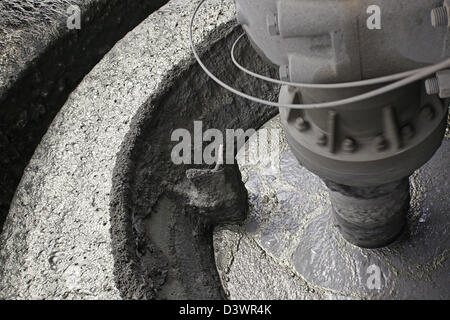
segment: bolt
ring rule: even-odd
[[[435,111],[433,107],[429,105],[427,105],[422,108],[421,113],[422,118],[426,120],[432,120],[435,116]]]
[[[271,15],[267,15],[267,19],[266,19],[268,31],[271,36],[276,36],[280,34],[278,26],[278,18],[276,14],[269,14]]]
[[[449,19],[448,18],[448,11],[446,7],[443,6],[432,9],[431,14],[431,23],[434,28],[441,26],[448,26]]]
[[[380,135],[375,138],[375,142],[376,148],[378,151],[383,151],[387,149],[388,143],[384,136]]]
[[[295,121],[295,126],[300,132],[304,132],[304,131],[308,130],[309,126],[309,123],[302,117],[298,117]]]
[[[350,138],[346,138],[343,142],[343,150],[347,152],[352,153],[356,151],[356,142],[352,139]]]
[[[326,146],[328,141],[328,138],[326,134],[322,134],[318,137],[317,144],[317,145],[322,146]]]
[[[434,95],[439,93],[439,82],[437,77],[432,77],[434,78],[430,78],[425,81],[425,89],[427,94],[430,95]]]
[[[405,139],[409,139],[413,138],[415,133],[413,127],[411,125],[407,124],[401,128],[401,133],[403,138]]]

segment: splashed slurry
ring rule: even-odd
[[[173,164],[170,158],[170,150],[176,143],[170,140],[170,133],[177,128],[186,128],[192,136],[194,121],[202,120],[204,129],[217,128],[225,135],[226,129],[239,129],[258,128],[275,115],[277,110],[250,103],[219,87],[196,65],[182,73],[169,90],[145,105],[131,124],[132,130],[128,133],[118,157],[113,184],[111,205],[113,250],[116,262],[115,272],[119,288],[124,297],[169,298],[182,296],[194,299],[219,299],[223,297],[213,257],[212,238],[213,226],[224,221],[236,221],[237,211],[245,212],[247,200],[235,202],[239,210],[234,209],[234,201],[246,194],[237,165],[225,165],[223,169],[213,172],[206,166]],[[231,63],[228,54],[232,44],[241,30],[230,31],[229,27],[215,30],[225,33],[220,41],[212,45],[204,59],[214,72],[233,86],[240,88],[247,87],[257,91],[252,94],[264,96],[272,100],[276,99],[279,88],[255,86],[257,81],[241,73],[230,73]],[[249,47],[248,41],[239,54],[245,63],[265,74],[275,75],[276,70],[266,67]],[[161,232],[165,232],[168,240],[164,243],[156,239]],[[223,177],[230,188],[223,187]],[[142,221],[147,221],[145,231],[142,227]],[[178,113],[183,117],[173,117]]]
[[[266,155],[252,163],[245,161],[244,150],[249,150],[250,155],[257,153],[259,131],[238,154],[238,160],[244,183],[249,193],[250,214],[243,225],[217,228],[214,235],[216,262],[220,274],[224,274],[225,267],[228,272],[226,278],[222,283],[232,299],[384,299],[450,299],[449,259],[450,237],[447,215],[450,208],[447,156],[450,148],[450,141],[446,140],[432,159],[411,177],[411,209],[409,213],[407,230],[400,239],[389,247],[373,250],[358,248],[346,242],[333,225],[330,214],[330,203],[325,185],[319,178],[300,166],[288,147],[282,134],[279,148],[272,148],[272,154],[265,150],[260,154]],[[370,289],[367,284],[373,264],[381,269],[381,289]],[[280,128],[278,116],[265,126],[273,128]]]

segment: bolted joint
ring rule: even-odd
[[[448,11],[446,7],[442,6],[437,8],[432,9],[431,14],[431,23],[434,28],[440,27],[443,26],[448,26],[449,19],[448,16]]]
[[[438,94],[439,92],[439,85],[437,77],[432,77],[434,78],[430,78],[425,81],[425,89],[427,94],[430,95]]]
[[[388,147],[388,142],[386,138],[382,135],[378,135],[380,136],[375,137],[375,144],[376,150],[380,152],[386,150]]]
[[[431,11],[431,23],[434,28],[442,27],[445,26],[450,27],[450,0],[445,0],[442,6],[435,8],[434,7]]]
[[[425,81],[425,89],[427,94],[430,95],[439,94],[439,97],[443,99],[450,97],[450,69],[437,72],[435,77],[430,78]]]
[[[345,152],[350,153],[354,153],[357,149],[357,145],[355,140],[351,138],[346,138],[343,142],[342,147]]]
[[[322,135],[321,133],[317,140],[317,145],[322,146],[326,146],[328,142],[328,138],[327,135],[322,133]]]

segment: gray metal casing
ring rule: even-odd
[[[441,61],[450,55],[447,28],[443,27],[437,29],[432,27],[430,15],[431,9],[443,5],[442,0],[320,0],[235,0],[238,22],[241,24],[254,45],[270,61],[278,66],[289,65],[290,82],[328,83],[349,81],[372,78],[409,70]],[[369,29],[366,21],[373,15],[367,12],[368,8],[375,5],[381,9],[381,29]],[[268,23],[275,15],[279,35],[270,35]]]
[[[434,28],[431,23],[431,9],[444,5],[442,1],[404,0],[323,0],[235,0],[238,20],[242,25],[258,53],[274,64],[280,66],[280,77],[287,81],[309,83],[339,83],[373,78],[410,70],[439,62],[450,56],[447,27]],[[422,80],[373,99],[334,108],[314,110],[298,110],[280,109],[281,119],[291,148],[301,163],[310,170],[325,179],[341,184],[358,187],[375,186],[396,181],[408,176],[429,160],[441,143],[447,120],[447,103],[436,95],[426,95]],[[281,90],[280,101],[287,103],[314,103],[338,100],[361,94],[375,89],[379,86],[342,89],[305,89],[293,90],[286,87]],[[374,13],[368,9],[374,5],[380,7],[381,29],[369,29],[367,21]]]

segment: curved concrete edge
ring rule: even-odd
[[[94,0],[82,1],[78,0],[58,1],[39,1],[41,2],[26,0],[22,1],[7,0],[0,2],[0,99],[36,58],[38,58],[49,45],[63,34],[69,31],[66,26],[67,15],[66,10],[71,6],[77,6],[83,11],[94,4],[101,2],[103,0]]]
[[[111,0],[67,0],[43,1],[23,0],[19,1],[13,0],[3,0],[0,4],[0,100],[29,67],[47,50],[52,50],[51,46],[57,41],[68,35],[73,39],[67,41],[77,40],[78,36],[82,35],[84,29],[90,29],[99,22],[107,26],[107,18],[115,6],[120,5],[129,6],[123,1]],[[75,22],[69,17],[74,17],[75,11],[71,11],[76,7],[80,9],[80,29],[68,29],[68,21]],[[144,0],[140,14],[144,14],[153,7],[160,6],[164,1]],[[118,28],[122,21],[116,21]]]
[[[193,63],[188,41],[189,18],[196,4],[185,0],[173,0],[149,17],[116,45],[91,72],[71,95],[51,125],[25,171],[14,198],[0,241],[0,298],[19,299],[119,299],[120,295],[114,283],[114,261],[111,250],[109,211],[109,196],[116,155],[127,132],[130,128],[130,121],[142,105],[169,86],[173,70],[183,70]],[[200,14],[197,23],[195,41],[201,44],[217,27],[234,25],[234,5],[228,1],[210,0]]]
[[[43,1],[25,0],[21,1],[11,0],[0,1],[0,182],[0,233],[9,210],[11,201],[25,169],[34,152],[55,116],[84,77],[119,40],[168,0],[65,0]],[[70,17],[79,17],[81,29],[70,29],[67,24],[71,21],[67,9],[76,10]]]
[[[111,193],[111,234],[117,286],[124,298],[176,299],[220,299],[224,298],[213,255],[212,232],[215,225],[242,219],[247,208],[246,193],[241,179],[238,166],[229,164],[207,178],[210,188],[206,190],[199,186],[201,179],[192,179],[192,170],[198,173],[207,171],[207,166],[187,165],[175,165],[170,159],[170,150],[176,143],[170,141],[170,133],[177,128],[185,128],[193,134],[193,121],[202,121],[203,130],[216,127],[226,136],[225,129],[240,129],[258,128],[276,114],[278,110],[241,99],[221,88],[205,74],[201,68],[196,64],[181,72],[167,92],[160,91],[161,95],[153,97],[150,103],[144,104],[134,117],[117,159]],[[260,86],[257,80],[239,72],[231,73],[233,67],[229,54],[232,44],[242,29],[225,26],[216,28],[214,38],[219,34],[221,40],[210,44],[203,60],[217,76],[236,88],[246,88],[251,94],[275,101],[279,91],[278,86]],[[269,67],[258,58],[248,43],[239,48],[238,57],[252,69],[275,77],[276,69]]]

